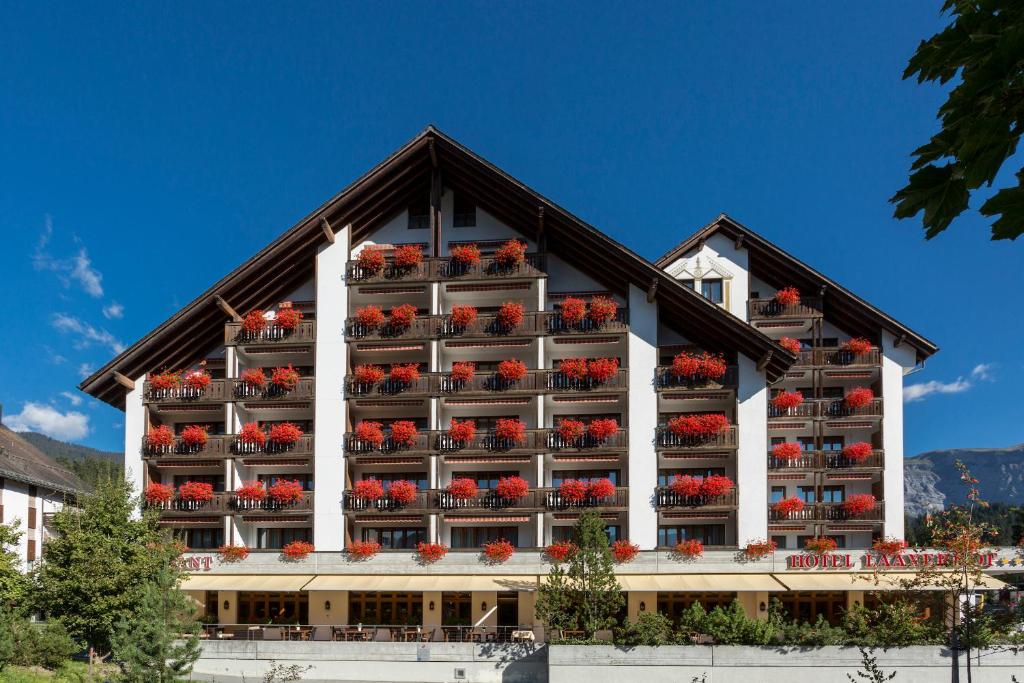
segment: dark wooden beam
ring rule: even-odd
[[[135,390],[135,382],[131,379],[118,371],[114,371],[112,375],[115,381],[129,391]]]
[[[894,348],[899,348],[902,344],[906,342],[906,334],[902,334],[898,337],[897,337],[894,343]]]
[[[758,371],[763,371],[771,360],[774,352],[771,349],[764,354],[758,362],[756,367]]]
[[[741,249],[745,239],[745,234],[741,233],[736,236],[734,243],[734,248],[737,250]]]
[[[242,318],[234,308],[220,295],[215,295],[215,299],[217,306],[235,322],[241,322]]]
[[[431,137],[428,143],[428,148],[432,166],[434,168],[438,168],[439,165],[437,153],[435,147],[435,140]]]
[[[328,242],[332,244],[335,242],[335,235],[330,224],[326,218],[321,217],[320,224],[323,231]]]
[[[545,227],[544,213],[545,211],[544,206],[538,206],[537,225],[537,235],[536,239],[538,246],[538,251],[543,252],[547,252],[547,237]]]
[[[431,173],[430,198],[429,197],[430,211],[430,217],[431,239],[433,246],[433,256],[436,258],[440,256],[441,250],[441,198],[443,189],[440,171],[435,163]],[[429,148],[433,151],[433,140]]]
[[[657,279],[653,279],[647,291],[646,299],[647,303],[653,303],[655,300],[659,282]]]

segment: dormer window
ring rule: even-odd
[[[408,229],[429,229],[430,225],[430,206],[428,201],[425,197],[422,201],[415,202],[409,205],[408,210]]]
[[[702,279],[701,284],[701,292],[704,297],[717,304],[724,303],[723,290],[723,281],[720,279]]]
[[[476,227],[476,206],[469,198],[457,192],[454,197],[453,220],[453,227]]]

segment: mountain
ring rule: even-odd
[[[26,441],[89,484],[94,486],[100,481],[111,479],[120,479],[123,475],[123,453],[104,451],[81,445],[63,442],[38,433],[30,432],[22,432],[18,435]]]
[[[904,460],[906,513],[909,517],[941,509],[950,504],[965,502],[966,486],[961,482],[954,464],[957,460],[964,462],[974,477],[979,480],[978,488],[982,498],[991,503],[1024,504],[1024,443],[1013,447],[992,449],[955,449],[931,451]]]

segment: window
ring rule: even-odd
[[[845,486],[839,485],[822,486],[822,502],[827,503],[842,503],[845,499]]]
[[[200,483],[206,483],[212,486],[214,491],[220,492],[224,491],[225,479],[224,475],[175,475],[173,479],[173,484],[176,489],[188,481]]]
[[[408,229],[428,229],[430,226],[430,207],[428,198],[424,197],[423,199],[411,203],[408,208]]]
[[[842,451],[844,444],[844,439],[840,436],[826,436],[822,438],[822,450],[827,451]]]
[[[800,445],[802,450],[806,452],[813,451],[815,450],[815,441],[813,437],[798,437],[798,442]]]
[[[737,593],[703,593],[697,592],[673,593],[659,592],[657,596],[657,612],[676,622],[694,603],[700,603],[704,610],[709,612],[718,607],[727,608],[737,597]]]
[[[559,470],[551,472],[551,485],[558,488],[566,479],[577,479],[589,483],[604,478],[608,478],[614,485],[619,486],[620,473],[619,470]]]
[[[776,545],[777,549],[787,549],[787,536],[781,535],[776,536],[772,536],[771,539]]]
[[[301,487],[305,491],[314,491],[313,483],[314,479],[312,473],[295,473],[293,474],[262,474],[258,475],[258,480],[264,483],[267,488],[283,481],[298,481]]]
[[[351,592],[349,596],[349,622],[359,624],[382,625],[421,625],[423,617],[422,593],[390,593],[368,592]]]
[[[260,549],[281,549],[286,545],[294,541],[301,541],[312,542],[312,529],[308,528],[260,528],[258,531],[258,540],[257,547]]]
[[[484,543],[502,539],[509,541],[514,546],[518,547],[518,527],[510,526],[506,527],[453,527],[451,531],[452,540],[451,545],[452,549],[461,548],[480,548]]]
[[[573,541],[573,526],[552,526],[551,531],[551,542]],[[605,525],[605,531],[610,544],[622,538],[620,525]]]
[[[658,545],[662,547],[671,547],[683,541],[694,539],[701,541],[705,546],[725,545],[725,524],[695,524],[693,525],[665,526],[658,527]]]
[[[719,304],[724,302],[723,291],[723,281],[719,279],[711,279],[713,280],[704,279],[701,283],[701,292],[703,296],[714,303]]]
[[[799,494],[805,503],[812,504],[816,502],[816,490],[814,486],[799,486]]]
[[[815,622],[820,613],[831,625],[837,625],[846,609],[847,597],[845,592],[803,592],[799,593],[787,593],[775,594],[781,600],[783,608],[789,618],[811,623]]]
[[[714,475],[725,475],[725,468],[717,467],[708,467],[706,468],[688,468],[665,470],[659,470],[658,477],[658,486],[664,487],[671,485],[676,476],[688,476],[704,478]]]
[[[842,387],[822,387],[822,397],[829,399],[842,399],[844,396],[844,391]]]
[[[443,626],[462,626],[471,624],[472,604],[472,594],[468,592],[444,592],[442,595],[441,605]]]
[[[476,226],[476,205],[465,196],[460,193],[456,193],[454,197],[453,222],[453,227],[472,227]]]
[[[362,541],[375,541],[381,544],[382,548],[397,549],[415,549],[419,542],[426,542],[426,528],[421,528],[413,527],[409,528],[362,528]]]
[[[786,490],[785,486],[772,486],[771,488],[770,503],[776,503],[782,500],[786,497]]]
[[[224,537],[223,528],[196,528],[192,529],[186,529],[177,535],[185,544],[189,549],[214,549],[218,548],[224,544]]]
[[[427,472],[402,472],[400,473],[375,473],[363,475],[360,479],[377,479],[386,489],[393,481],[404,480],[409,481],[415,484],[421,490],[428,489]]]
[[[680,280],[680,281],[684,286],[688,288],[693,289],[695,288],[695,281],[692,279],[683,279],[685,280]]]
[[[308,607],[308,593],[299,592],[279,593],[259,593],[239,592],[237,598],[238,622],[244,624],[309,624]]]
[[[518,471],[505,471],[503,472],[453,472],[452,479],[463,478],[469,478],[474,480],[479,488],[484,489],[493,489],[497,486],[499,479],[518,476]]]

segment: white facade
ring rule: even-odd
[[[18,530],[22,535],[17,546],[11,548],[22,563],[23,569],[27,570],[40,558],[43,544],[50,534],[47,524],[50,516],[63,508],[66,496],[65,492],[55,491],[42,485],[33,485],[8,477],[0,477],[0,523],[9,525],[16,524]]]

